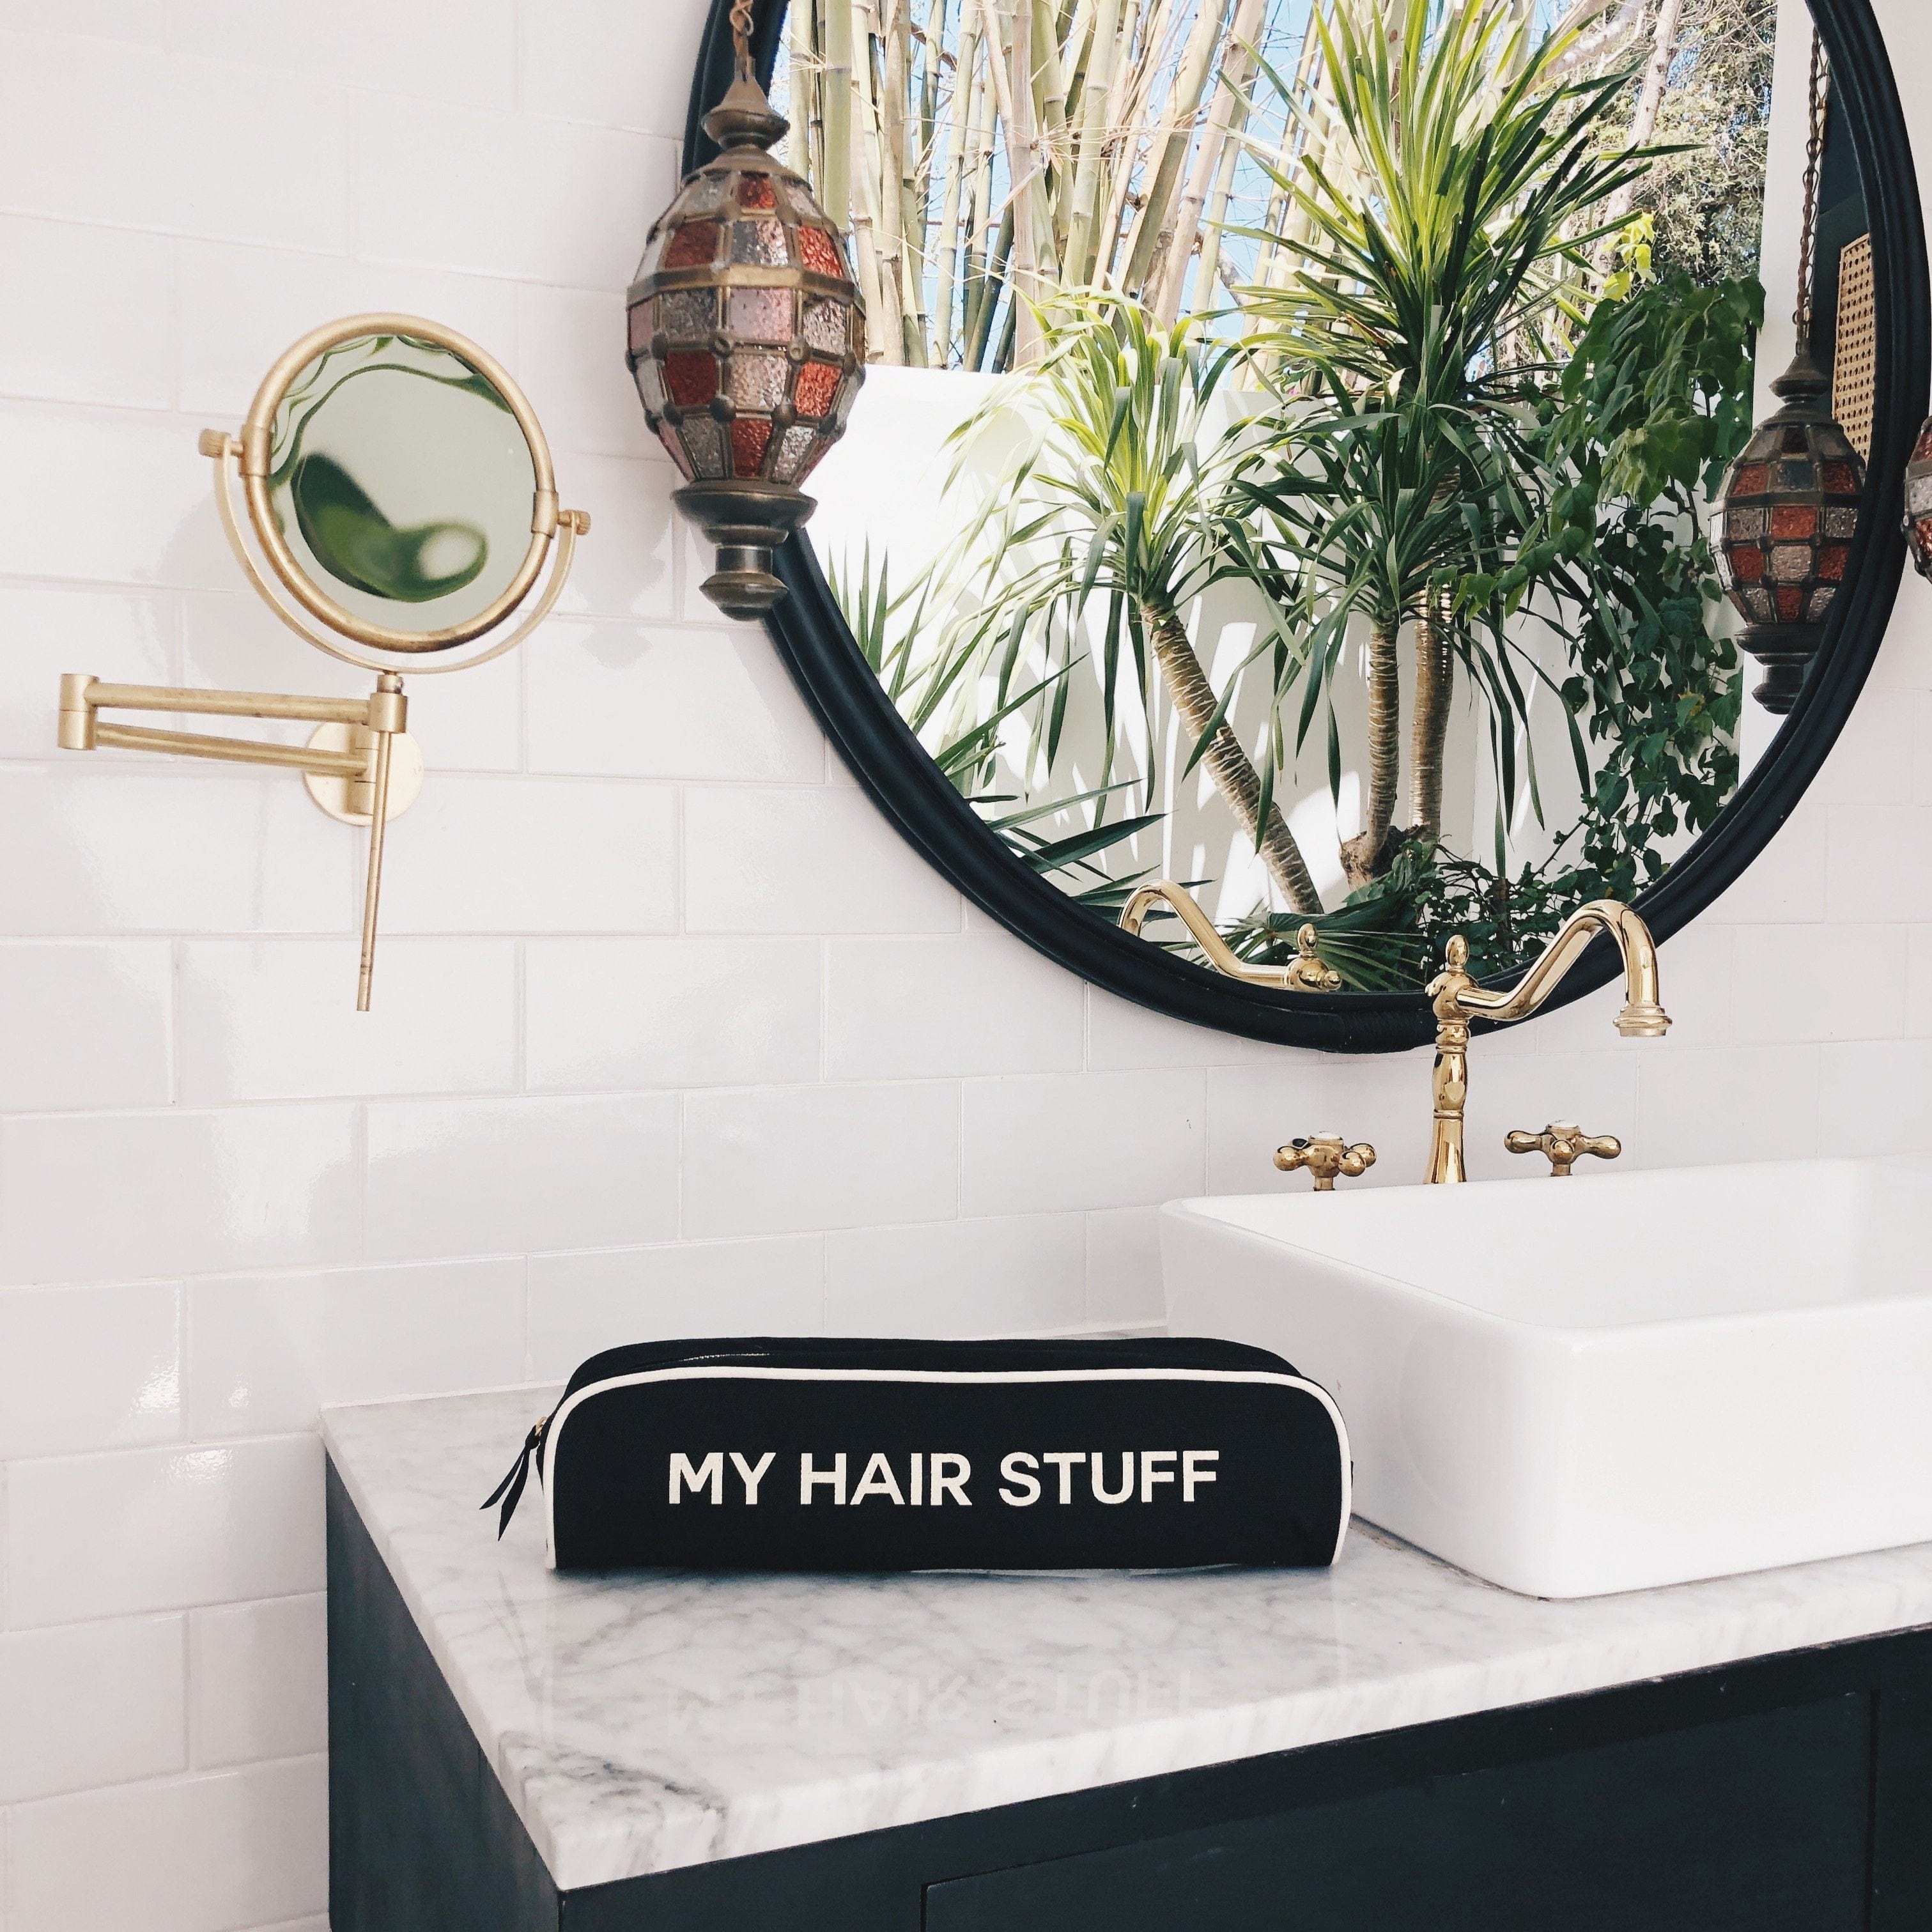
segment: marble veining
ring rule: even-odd
[[[1932,1545],[1615,1598],[1543,1603],[1484,1584],[1358,1522],[1332,1571],[824,1579],[648,1574],[620,1580],[559,1577],[547,1570],[534,1495],[500,1545],[482,1502],[557,1390],[539,1388],[332,1410],[323,1419],[328,1451],[425,1638],[559,1887],[563,1890],[1932,1622]]]

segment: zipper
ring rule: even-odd
[[[546,1414],[531,1427],[511,1468],[480,1508],[486,1510],[501,1502],[498,1537],[500,1541],[524,1493],[532,1464],[535,1462],[540,1484],[542,1480],[541,1448],[552,1415]]]
[[[1159,1338],[1144,1344],[1065,1340],[940,1342],[813,1337],[700,1342],[690,1348],[662,1342],[627,1345],[592,1356],[572,1375],[558,1408],[532,1426],[513,1465],[481,1508],[501,1505],[497,1538],[501,1540],[525,1490],[532,1466],[543,1483],[542,1446],[550,1423],[574,1395],[586,1388],[641,1370],[725,1365],[740,1367],[822,1366],[829,1375],[844,1369],[928,1370],[946,1365],[1019,1372],[1074,1369],[1241,1369],[1299,1377],[1293,1366],[1270,1352],[1245,1345],[1204,1338]]]

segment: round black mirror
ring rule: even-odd
[[[754,14],[758,65],[795,121],[788,156],[848,234],[871,344],[868,388],[814,484],[819,512],[777,556],[788,595],[766,620],[779,651],[851,770],[912,844],[988,913],[1052,958],[1112,992],[1191,1022],[1328,1051],[1390,1051],[1430,1037],[1424,982],[1451,930],[1473,934],[1478,964],[1502,976],[1583,899],[1630,898],[1660,939],[1692,920],[1756,857],[1812,780],[1845,722],[1883,637],[1900,575],[1900,482],[1928,381],[1928,266],[1915,178],[1894,82],[1868,0],[1814,0],[1831,93],[1813,169],[1814,348],[1844,315],[1867,467],[1854,496],[1823,478],[1808,536],[1773,539],[1804,507],[1753,497],[1727,538],[1709,515],[1720,481],[1753,445],[1751,280],[1719,212],[1694,260],[1641,218],[1652,176],[1702,164],[1611,138],[1641,106],[1646,42],[1614,44],[1642,8],[1580,8],[1575,39],[1538,46],[1509,8],[1413,8],[1412,62],[1351,41],[1331,9],[1198,5],[1161,45],[1136,49],[1121,8],[1117,65],[1102,72],[1093,8],[1058,10],[1066,44],[988,56],[987,9],[940,9],[924,34],[866,50],[875,179],[852,165],[846,10],[818,0],[764,0]],[[1463,130],[1563,101],[1509,206],[1534,209],[1540,232],[1458,229],[1454,201],[1402,208],[1400,170],[1376,181],[1377,115],[1411,128],[1424,70],[1437,99],[1462,88]],[[1407,389],[1361,352],[1403,292],[1375,283],[1386,243],[1349,208],[1402,226],[1429,288],[1490,247],[1444,339],[1465,436],[1417,444]],[[1738,634],[1802,545],[1804,614],[1820,639],[1788,716],[1754,708]],[[1190,887],[1243,962],[1292,964],[1309,921],[1341,992],[1232,977],[1177,923],[1124,929],[1137,888],[1162,878]],[[718,0],[694,79],[687,162],[709,158],[698,122],[731,78],[728,7]],[[1615,970],[1604,946],[1564,986],[1572,998]],[[1477,134],[1452,164],[1494,170]],[[1137,87],[1183,108],[1128,111]],[[1048,269],[1084,261],[1083,292]],[[1496,183],[1464,173],[1472,207]]]

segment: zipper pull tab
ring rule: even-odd
[[[515,1511],[526,1484],[532,1463],[539,1456],[542,1442],[550,1419],[546,1414],[531,1428],[512,1468],[481,1507],[485,1510],[502,1502],[497,1538],[500,1540]]]

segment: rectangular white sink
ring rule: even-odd
[[[1789,1163],[1180,1202],[1162,1210],[1161,1239],[1171,1333],[1231,1339],[1273,1348],[1335,1395],[1351,1434],[1357,1514],[1474,1574],[1529,1595],[1565,1598],[1659,1586],[1932,1540],[1932,1159]]]

